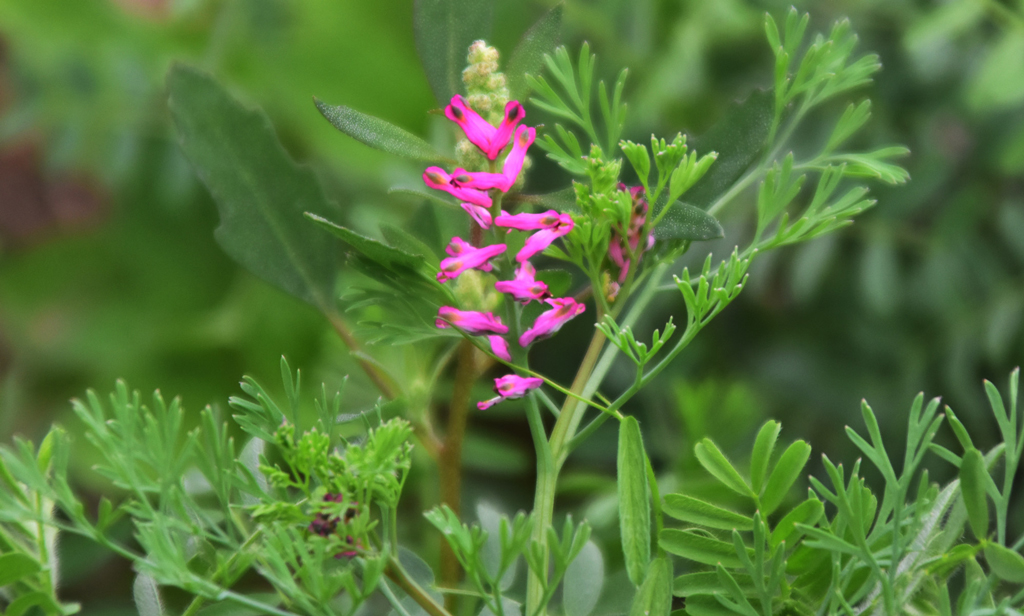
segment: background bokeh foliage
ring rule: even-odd
[[[409,222],[415,215],[417,200],[385,192],[391,185],[416,185],[420,169],[339,135],[316,110],[311,97],[372,113],[442,146],[450,136],[439,117],[425,113],[437,105],[415,52],[411,2],[398,0],[7,0],[0,4],[0,439],[18,432],[37,439],[54,419],[76,429],[67,400],[92,386],[105,390],[120,376],[139,389],[181,396],[192,413],[208,403],[223,405],[243,373],[274,384],[281,353],[306,372],[307,381],[337,384],[348,374],[347,405],[371,406],[377,395],[319,313],[241,270],[214,242],[217,210],[182,155],[170,121],[163,78],[178,59],[208,70],[242,99],[265,109],[289,153],[312,167],[349,227],[374,236],[381,221]],[[1002,381],[1024,355],[1024,0],[836,0],[796,3],[811,14],[813,31],[847,15],[862,38],[860,50],[878,52],[884,67],[870,90],[874,111],[862,144],[903,143],[911,148],[908,185],[875,189],[879,204],[845,232],[763,257],[752,269],[751,288],[629,410],[651,427],[648,446],[659,471],[698,486],[702,482],[692,445],[709,435],[726,450],[745,452],[764,417],[778,418],[789,439],[804,438],[836,460],[855,456],[838,426],[858,422],[859,398],[869,398],[888,438],[903,433],[907,403],[920,390],[943,396],[986,448],[996,439],[979,380]],[[605,80],[629,66],[627,139],[684,131],[698,136],[754,88],[770,86],[772,59],[761,28],[764,11],[780,15],[789,4],[769,1],[566,0],[562,40],[572,49],[589,40]],[[487,498],[511,509],[529,503],[533,467],[528,430],[511,407],[473,416],[466,446],[467,503]],[[581,447],[563,478],[562,493],[591,519],[598,537],[614,542],[615,431],[608,430]],[[90,611],[131,612],[130,571],[95,566],[98,553],[67,540],[64,584]],[[523,31],[554,3],[497,1],[491,42],[507,55]],[[564,172],[537,154],[527,188],[539,193],[565,184]],[[432,505],[434,485],[414,471],[410,510]],[[581,347],[589,334],[585,326],[568,326],[558,341],[566,349]],[[537,356],[537,367],[563,382],[569,362]],[[724,212],[725,237],[715,247],[724,253],[744,223]],[[829,127],[811,122],[794,143],[817,143]],[[680,310],[676,296],[667,293],[650,324]],[[90,465],[88,450],[80,448],[82,469]]]

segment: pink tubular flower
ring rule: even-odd
[[[451,175],[451,183],[458,188],[485,190],[496,188],[503,192],[508,192],[517,180],[522,168],[528,148],[535,141],[536,129],[529,127],[522,126],[518,128],[512,149],[504,161],[502,173],[476,172],[470,172],[460,168],[456,169]]]
[[[523,213],[511,215],[503,211],[493,220],[496,226],[520,230],[536,230],[549,229],[557,226],[560,224],[572,224],[571,217],[567,214],[560,214],[554,210],[549,210],[546,212],[537,214]]]
[[[525,112],[521,104],[517,101],[511,101],[506,105],[503,119],[499,127],[495,128],[467,105],[461,95],[456,95],[451,99],[451,103],[445,108],[445,116],[460,126],[469,141],[481,149],[490,160],[495,160],[507,144],[513,133],[517,124],[525,117]]]
[[[452,256],[441,261],[440,270],[437,275],[437,280],[442,283],[457,277],[464,271],[468,269],[479,269],[483,271],[491,271],[489,260],[506,251],[507,247],[505,244],[497,244],[479,248],[475,248],[467,242],[458,237],[454,237],[446,249],[447,253]]]
[[[547,285],[535,279],[536,272],[534,268],[529,262],[525,260],[516,271],[514,280],[508,281],[499,281],[495,283],[495,289],[500,292],[509,294],[515,299],[527,305],[531,300],[542,300],[550,297]]]
[[[608,250],[608,255],[611,261],[620,269],[618,282],[623,283],[627,278],[630,266],[630,259],[627,254],[626,242],[628,241],[629,253],[636,252],[640,242],[640,236],[645,225],[648,212],[648,204],[644,196],[644,190],[642,186],[636,186],[629,188],[624,184],[619,183],[618,189],[622,191],[629,190],[633,204],[633,210],[627,235],[628,240],[623,238],[617,233],[613,233]],[[642,253],[653,247],[655,239],[653,232],[648,235],[645,247],[638,252],[638,257],[642,257]]]
[[[454,182],[452,177],[439,167],[428,167],[423,174],[423,179],[427,186],[433,189],[445,191],[462,201],[487,208],[491,207],[492,201],[486,191],[471,188],[461,187]]]
[[[534,377],[521,377],[511,374],[495,379],[495,390],[498,396],[485,401],[478,402],[477,406],[479,410],[484,410],[503,400],[522,398],[528,391],[540,387],[543,383],[542,379]]]
[[[508,332],[508,327],[501,323],[501,319],[489,312],[485,313],[472,311],[462,311],[452,307],[444,306],[439,309],[435,325],[440,328],[448,328],[451,324],[472,335],[497,334],[504,334]]]
[[[487,337],[493,354],[503,360],[511,362],[511,357],[507,341],[502,336],[492,335]]]
[[[585,311],[585,305],[577,302],[572,298],[554,298],[545,300],[553,308],[542,313],[536,320],[533,326],[521,335],[519,341],[521,346],[526,347],[538,339],[547,337],[555,333],[567,322]]]
[[[489,229],[493,221],[491,213],[484,207],[468,203],[461,203],[460,205],[483,230]]]
[[[552,228],[543,229],[535,233],[528,238],[523,247],[516,255],[516,260],[521,263],[526,261],[535,254],[543,251],[555,240],[566,235],[573,230],[574,224],[570,216],[566,215],[562,215],[567,222],[559,222],[559,224]]]

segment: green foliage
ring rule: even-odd
[[[648,565],[650,561],[651,512],[647,468],[649,463],[646,457],[639,425],[635,418],[629,416],[620,425],[617,465],[620,530],[626,567],[630,580],[639,587],[647,577]]]
[[[493,7],[493,0],[477,2],[473,0],[418,0],[415,4],[414,24],[416,48],[431,88],[440,107],[447,105],[453,96],[464,91],[461,74],[466,62],[466,51],[473,41],[487,38],[490,33]]]
[[[330,105],[314,98],[314,103],[322,115],[338,130],[367,145],[390,154],[427,162],[454,162],[437,152],[433,146],[412,134],[386,121],[355,110],[343,105]]]
[[[333,310],[333,294],[338,262],[328,240],[300,218],[307,210],[326,217],[337,208],[326,198],[312,170],[296,165],[279,142],[268,119],[260,112],[245,108],[208,74],[177,64],[167,76],[171,110],[184,151],[217,202],[221,223],[216,232],[217,241],[229,255],[259,277],[325,311]]]

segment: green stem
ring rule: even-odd
[[[558,474],[568,452],[567,445],[579,421],[573,419],[587,407],[575,400],[586,385],[600,356],[605,340],[603,333],[596,329],[593,337],[572,385],[571,391],[576,397],[567,397],[553,429],[548,443],[550,448],[551,464],[538,470],[538,479],[535,496],[534,509],[535,520],[532,539],[542,545],[543,557],[542,562],[547,562],[548,556],[546,545],[547,529],[552,525],[555,493]],[[534,614],[543,608],[547,585],[547,580],[542,580],[531,572],[527,586],[526,614]]]
[[[391,557],[384,574],[394,582],[411,598],[418,604],[431,616],[451,616],[451,614],[420,587],[407,573],[395,557]]]

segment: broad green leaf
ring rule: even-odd
[[[468,47],[476,40],[489,38],[492,20],[493,0],[416,0],[414,7],[414,24],[416,48],[430,85],[439,104],[445,106],[455,94],[464,92],[461,75],[467,64]]]
[[[40,571],[40,567],[39,563],[28,555],[17,553],[9,553],[4,555],[0,556],[0,587],[11,584]]]
[[[763,426],[757,435],[751,456],[751,466],[750,470],[751,480],[751,485],[755,493],[760,494],[775,445],[782,426],[774,420],[769,420]]]
[[[990,568],[997,576],[1005,581],[1015,584],[1024,584],[1024,558],[1018,553],[996,543],[986,543],[984,550],[985,558]]]
[[[774,93],[769,90],[757,90],[743,102],[734,106],[710,129],[704,134],[689,140],[691,149],[700,153],[717,152],[718,158],[705,175],[686,193],[686,201],[705,211],[739,179],[764,150],[774,113]]]
[[[345,242],[350,247],[365,258],[389,268],[400,266],[414,269],[423,263],[423,259],[417,256],[387,245],[376,240],[359,234],[353,231],[307,211],[307,218]]]
[[[593,541],[588,541],[579,554],[570,564],[566,570],[563,583],[563,607],[567,616],[589,616],[593,611],[600,597],[604,584],[604,561],[600,549]]]
[[[812,497],[792,509],[775,527],[771,534],[770,543],[773,549],[793,535],[794,531],[798,531],[796,524],[814,525],[824,513],[824,506],[818,499]],[[797,537],[801,534],[797,532]]]
[[[754,521],[749,517],[682,494],[670,494],[665,496],[664,511],[667,515],[685,522],[723,530],[752,530]]]
[[[969,523],[975,535],[980,541],[986,539],[988,534],[989,520],[988,504],[986,497],[986,484],[988,480],[988,473],[985,462],[984,457],[979,450],[972,448],[966,451],[962,459],[959,475],[961,483],[961,489],[968,516]]]
[[[536,279],[545,283],[548,287],[549,292],[556,297],[564,296],[570,289],[572,282],[572,277],[571,273],[560,269],[553,269],[549,270],[544,270],[537,273]]]
[[[394,225],[383,223],[380,227],[381,234],[387,243],[392,247],[412,255],[422,257],[432,265],[436,265],[438,261],[436,254],[422,241],[408,232]]]
[[[525,77],[528,74],[536,75],[544,65],[543,58],[545,54],[552,54],[557,46],[560,38],[563,8],[563,4],[559,3],[550,10],[525,32],[510,56],[504,72],[507,78],[510,93],[512,100],[523,100],[529,93],[530,88]]]
[[[337,209],[327,200],[315,175],[309,168],[295,164],[281,144],[268,119],[261,111],[247,108],[234,99],[211,76],[196,69],[179,64],[172,67],[167,80],[170,109],[184,152],[217,204],[221,224],[215,231],[216,240],[230,256],[254,274],[289,293],[325,310],[331,309],[338,258],[330,239],[301,218],[304,211],[327,217]]]
[[[696,595],[706,595],[724,592],[722,585],[717,572],[701,572],[686,574],[676,577],[673,586],[673,595],[685,597]],[[755,592],[752,580],[748,575],[734,574],[733,577],[746,594],[753,596]]]
[[[705,438],[695,446],[695,454],[702,466],[717,479],[732,490],[742,495],[750,497],[755,496],[738,472],[725,456],[709,438]]]
[[[719,562],[728,567],[743,567],[732,542],[726,542],[693,532],[674,529],[665,529],[660,533],[659,545],[665,550],[673,554],[704,564],[714,566]],[[748,550],[749,554],[753,554],[753,550]]]
[[[782,455],[773,470],[766,484],[761,502],[761,511],[763,515],[768,516],[781,504],[792,486],[799,477],[811,454],[811,447],[805,441],[799,440],[791,444]]]
[[[677,201],[670,208],[655,228],[655,237],[660,240],[677,239],[696,241],[710,240],[724,237],[724,231],[719,222],[712,216],[698,207]]]
[[[139,573],[136,577],[133,586],[133,594],[134,602],[140,616],[163,616],[164,612],[163,606],[157,584],[153,577],[145,573]]]
[[[654,560],[651,564],[647,575],[634,598],[630,611],[628,616],[668,616],[671,610],[672,600],[672,567],[668,558],[663,557]]]
[[[725,607],[719,603],[715,596],[705,595],[694,595],[686,599],[686,609],[685,613],[689,616],[735,616],[735,612]]]
[[[449,158],[442,155],[429,143],[407,131],[384,120],[355,110],[343,105],[330,105],[314,97],[315,105],[322,115],[338,130],[371,147],[395,155],[416,160],[431,162],[450,162]]]
[[[620,424],[617,463],[619,513],[621,538],[626,568],[631,581],[638,587],[643,583],[650,559],[651,529],[650,525],[651,517],[646,459],[640,427],[635,417],[629,416]]]

